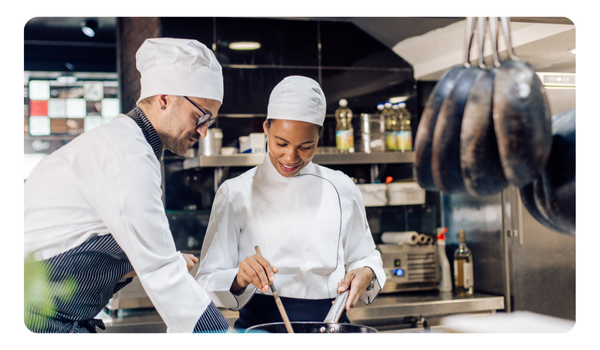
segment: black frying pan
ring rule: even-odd
[[[478,18],[479,67],[485,71],[475,79],[466,104],[462,121],[460,137],[460,167],[465,188],[469,194],[480,197],[492,195],[501,192],[508,184],[503,172],[494,129],[492,109],[494,80],[497,69],[500,64],[497,51],[497,18],[490,17],[490,31],[492,39],[494,67],[487,69],[483,59],[484,53],[485,31],[486,18]]]
[[[496,74],[494,86],[493,109],[494,126],[497,139],[500,157],[506,178],[519,188],[523,187],[532,182],[541,174],[550,153],[552,131],[551,126],[551,116],[547,99],[543,85],[531,66],[514,55],[510,36],[509,19],[502,16],[502,25],[509,58],[503,61]]]
[[[419,185],[426,190],[439,191],[433,179],[431,166],[433,134],[439,111],[444,101],[456,83],[458,79],[463,73],[470,66],[468,52],[470,52],[471,45],[474,28],[474,18],[468,16],[465,45],[465,51],[463,65],[453,67],[445,72],[441,78],[434,87],[428,99],[423,112],[416,132],[414,145],[415,155],[415,161],[413,167],[413,173],[416,180]]]
[[[554,224],[552,220],[547,217],[547,213],[543,214],[536,204],[534,196],[534,182],[525,186],[519,190],[520,195],[523,205],[531,215],[535,219],[540,223],[546,227],[557,232],[562,232],[562,228]]]
[[[460,138],[462,119],[468,97],[472,87],[476,79],[483,74],[483,70],[476,66],[469,66],[458,79],[456,83],[444,101],[440,109],[435,126],[433,137],[431,163],[432,175],[435,183],[439,190],[448,194],[453,194],[466,192],[462,177],[460,163]],[[471,52],[467,52],[468,57]]]
[[[564,234],[575,235],[575,154],[575,108],[556,115],[552,119],[552,146],[550,156],[542,174],[533,184],[534,199],[542,215],[557,227],[557,231]]]
[[[328,314],[323,322],[290,322],[294,333],[377,333],[377,330],[371,327],[353,324],[337,323],[343,311],[348,295],[349,289],[337,296]],[[287,333],[284,322],[275,322],[257,325],[247,328],[246,333],[264,332],[271,333]]]

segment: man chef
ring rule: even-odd
[[[136,273],[144,289],[170,332],[223,332],[230,326],[207,294],[189,273],[197,259],[191,255],[180,254],[176,249],[161,198],[161,180],[160,159],[164,148],[182,156],[201,137],[205,137],[209,126],[214,122],[223,99],[223,80],[221,67],[212,51],[196,40],[165,38],[153,38],[145,41],[136,53],[136,65],[141,74],[141,94],[136,107],[126,114],[121,114],[105,124],[86,132],[42,160],[32,172],[25,184],[25,252],[34,254],[35,260],[47,262],[51,269],[50,281],[57,282],[70,278],[75,280],[78,289],[69,301],[56,299],[56,314],[51,316],[36,308],[27,310],[35,321],[30,329],[35,332],[96,332],[95,326],[105,329],[102,321],[94,318],[109,301],[113,294],[131,281]]]
[[[216,194],[201,254],[200,265],[196,278],[218,306],[240,311],[235,327],[241,329],[260,324],[283,321],[269,289],[269,281],[274,282],[290,321],[323,321],[338,293],[350,289],[346,309],[354,306],[361,299],[368,304],[372,302],[384,285],[386,278],[380,254],[376,249],[367,221],[362,197],[357,187],[347,175],[312,163],[325,118],[326,104],[325,97],[318,83],[312,79],[301,76],[290,76],[281,81],[273,90],[270,96],[266,120],[263,125],[267,138],[266,153],[262,164],[235,178],[225,181]],[[255,246],[259,246],[262,254],[255,254]],[[350,322],[344,314],[339,322]]]

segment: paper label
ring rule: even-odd
[[[352,129],[350,130],[344,130],[336,131],[336,148],[339,150],[349,150],[354,148],[354,138],[353,131]]]
[[[472,262],[466,262],[463,264],[464,288],[469,288],[473,287],[474,283],[473,272],[473,266]]]
[[[386,132],[385,137],[385,146],[386,150],[390,150],[393,151],[397,149],[397,137],[395,132]]]
[[[412,151],[412,133],[409,131],[398,131],[397,134],[397,149],[401,151]]]

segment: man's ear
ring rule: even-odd
[[[166,95],[156,95],[155,97],[156,101],[158,104],[159,109],[164,110],[169,107],[170,103],[171,105],[173,101],[170,97],[172,96]]]

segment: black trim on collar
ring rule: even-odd
[[[143,112],[140,108],[136,106],[136,107],[126,114],[128,116],[133,119],[136,123],[141,129],[146,140],[152,148],[158,160],[160,161],[162,154],[163,146],[159,136],[154,128]]]

